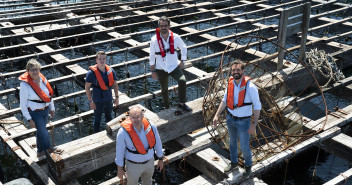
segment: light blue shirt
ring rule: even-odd
[[[256,110],[261,110],[261,104],[257,87],[250,81],[247,84],[245,97],[244,102],[244,103],[248,103],[252,102],[252,105],[252,106],[248,105],[242,107],[236,108],[232,110],[227,107],[227,109],[233,116],[242,117],[252,116],[252,107],[253,105],[253,109]],[[242,80],[241,81],[237,86],[235,82],[236,81],[233,81],[234,85],[234,105],[237,105],[238,101],[238,97],[241,84]],[[227,88],[224,97],[222,101],[226,104],[227,94]]]
[[[119,166],[124,166],[124,158],[136,162],[144,162],[149,160],[153,158],[154,156],[154,150],[155,148],[156,154],[159,158],[163,156],[162,145],[156,126],[154,124],[150,123],[155,136],[156,142],[156,143],[154,147],[154,149],[149,149],[148,151],[149,145],[144,129],[144,125],[142,123],[142,128],[140,132],[133,126],[133,127],[144,146],[145,150],[146,148],[147,152],[147,153],[143,155],[141,154],[136,154],[129,152],[126,148],[126,146],[129,150],[136,151],[137,151],[133,144],[133,143],[128,133],[125,129],[121,127],[118,132],[116,140],[116,154],[115,163]]]

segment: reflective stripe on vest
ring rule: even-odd
[[[18,79],[25,82],[29,84],[35,92],[40,98],[42,100],[45,102],[49,102],[51,101],[51,97],[53,97],[53,90],[46,78],[40,73],[39,72],[39,77],[41,78],[43,82],[46,86],[49,92],[50,97],[44,93],[44,92],[34,81],[26,71],[25,73],[21,75]]]
[[[158,28],[156,28],[156,31],[157,41],[160,51],[162,57],[165,57],[166,55],[165,48],[160,35],[160,29]],[[170,49],[169,49],[171,54],[174,54],[174,40],[173,33],[170,29],[169,31],[170,35],[171,35],[169,39],[169,41]]]
[[[251,78],[247,76],[243,76],[241,83],[238,99],[238,102],[236,107],[241,107],[246,105],[250,105],[253,103],[244,103],[245,96],[246,92],[246,87],[248,82]],[[228,108],[232,110],[235,108],[234,101],[234,78],[231,76],[228,82],[227,99],[226,98],[227,106]]]
[[[98,68],[97,65],[92,66],[88,67],[94,72],[100,87],[103,90],[108,90]],[[111,87],[113,85],[114,81],[114,77],[112,71],[112,69],[107,65],[105,65],[105,70],[106,68],[109,83],[109,87]]]
[[[135,153],[144,154],[142,155],[147,154],[147,152],[144,147],[144,146],[133,127],[131,120],[130,121],[130,118],[127,119],[121,123],[121,125],[128,133],[132,141],[135,148],[136,148],[137,152],[133,151],[132,151],[127,148],[130,152]],[[144,130],[146,134],[147,139],[149,144],[149,148],[147,149],[150,149],[154,147],[156,142],[155,136],[152,128],[148,120],[144,117],[142,121],[144,126]]]

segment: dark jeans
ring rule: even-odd
[[[38,153],[42,152],[47,149],[51,148],[50,144],[48,131],[46,127],[46,125],[48,122],[49,107],[45,110],[41,111],[29,111],[30,116],[31,114],[32,119],[35,123],[36,128],[37,130],[36,134],[37,150]]]
[[[178,94],[179,102],[181,103],[185,103],[186,101],[186,79],[184,74],[183,73],[183,72],[179,66],[178,66],[170,73],[168,73],[163,70],[156,70],[157,76],[158,74],[158,79],[161,87],[161,91],[164,104],[166,108],[169,108],[169,101],[168,82],[169,76],[170,76],[178,82]]]
[[[97,102],[96,104],[95,102],[96,108],[94,111],[94,133],[96,133],[100,131],[100,127],[101,119],[103,113],[105,114],[105,118],[106,122],[108,122],[112,120],[112,116],[111,115],[113,107],[113,103],[111,102]]]

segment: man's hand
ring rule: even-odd
[[[256,125],[254,124],[250,124],[250,126],[248,130],[247,129],[248,134],[256,135]]]
[[[53,110],[50,111],[51,118],[54,118],[55,114],[55,111]]]
[[[158,165],[157,163],[156,169],[160,169],[160,172],[163,168],[163,160],[158,160]]]
[[[182,70],[184,67],[184,61],[181,61],[179,65]]]
[[[90,108],[93,110],[97,109],[96,108],[96,105],[95,104],[92,100],[89,104]]]
[[[115,107],[119,105],[119,98],[117,96],[113,102]]]
[[[118,166],[118,171],[117,175],[121,182],[121,179],[123,182],[123,176],[125,175],[126,177],[125,170],[124,172],[123,167]]]
[[[31,119],[29,122],[30,129],[31,128],[35,128],[35,122]]]
[[[152,77],[155,81],[156,79],[157,81],[158,77],[156,72],[152,72]]]
[[[214,128],[215,127],[217,127],[218,120],[218,116],[216,115],[215,114],[213,121]]]

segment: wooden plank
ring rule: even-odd
[[[279,28],[278,41],[279,39],[278,45],[284,48],[285,48],[286,40],[287,20],[288,22],[288,10],[283,10],[280,14]],[[278,55],[278,59],[277,70],[281,70],[283,65],[284,54],[284,50],[279,48]]]
[[[350,182],[350,180],[352,177],[352,168],[344,172],[339,174],[338,176],[323,184],[324,185],[331,185],[342,184],[346,184],[346,182]]]
[[[48,177],[48,175],[44,172],[40,166],[29,158],[25,158],[24,161],[29,165],[32,170],[40,180],[43,184],[50,185],[54,185],[57,183],[54,183],[52,179]]]
[[[352,153],[352,137],[349,136],[342,133],[326,141],[321,145],[324,149],[325,150],[348,161],[352,161],[352,157],[351,159]]]
[[[302,32],[300,46],[301,46],[299,52],[299,59],[304,62],[305,62],[305,55],[306,47],[307,37],[309,26],[310,16],[311,8],[311,4],[310,2],[306,2],[304,6],[303,12],[302,23]]]
[[[187,163],[191,164],[194,167],[199,171],[203,173],[209,177],[212,181],[218,182],[227,177],[228,176],[224,173],[224,169],[230,162],[228,159],[221,155],[216,152],[210,148],[208,148],[187,157],[186,159]],[[219,160],[214,160],[212,159],[216,158]]]
[[[201,175],[200,175],[183,183],[181,184],[184,185],[208,185],[217,184],[205,175],[203,174]]]
[[[261,180],[256,177],[252,178],[251,178],[247,180],[246,181],[241,183],[240,185],[268,185],[263,181]]]
[[[51,172],[60,183],[63,183],[75,177],[83,175],[108,164],[110,164],[114,161],[115,149],[115,139],[105,133],[107,131],[103,131],[89,136],[58,146],[59,148],[65,151],[59,155],[52,154],[50,159],[48,159]],[[193,101],[187,103],[193,110],[192,112],[188,112],[181,115],[176,116],[173,109],[169,109],[159,112],[157,118],[147,118],[152,122],[156,124],[161,139],[163,143],[169,141],[187,133],[191,132],[204,126],[203,120],[201,115],[202,109],[202,97]],[[184,119],[187,119],[187,122],[192,124],[184,124]],[[112,129],[115,136],[117,130]],[[173,129],[173,133],[169,131]],[[87,143],[91,143],[88,146]],[[113,154],[113,156],[109,155]]]
[[[283,163],[285,159],[289,159],[293,157],[295,155],[318,143],[322,142],[337,135],[341,133],[341,129],[337,127],[332,128],[312,137],[293,147],[292,148],[291,146],[292,150],[285,150],[278,154],[263,161],[258,163],[252,167],[252,172],[250,176],[254,176],[279,164]],[[241,183],[245,179],[239,178],[231,178],[231,177],[221,182],[225,182],[233,184],[237,184]]]

